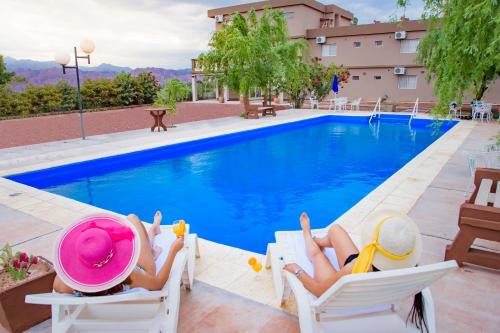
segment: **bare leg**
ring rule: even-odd
[[[156,274],[156,268],[150,241],[148,234],[143,224],[135,214],[130,214],[127,218],[135,227],[138,232],[140,239],[141,243],[140,254],[138,262],[138,265],[144,269],[148,274],[155,276]]]
[[[333,276],[336,272],[334,268],[328,259],[321,250],[312,237],[310,230],[310,222],[308,217],[306,213],[302,213],[300,217],[300,221],[305,241],[306,252],[313,265],[314,271],[314,280],[319,282],[327,280]]]
[[[155,236],[159,234],[161,232],[160,228],[160,224],[162,220],[162,215],[160,211],[155,212],[154,221],[147,233],[151,243],[153,242]]]
[[[162,219],[162,215],[160,211],[156,211],[154,218],[154,221],[152,225],[148,231],[148,236],[151,244],[155,243],[154,242],[154,237],[157,235],[161,232],[160,225]],[[162,251],[162,247],[158,246],[154,246],[152,249],[154,259],[155,261]]]
[[[330,244],[335,250],[338,261],[341,269],[342,267],[343,269],[345,261],[350,255],[359,253],[359,252],[349,235],[341,226],[334,224],[329,228],[327,236]]]

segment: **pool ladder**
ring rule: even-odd
[[[369,123],[371,123],[372,119],[376,117],[379,118],[380,118],[381,110],[381,98],[379,97],[371,115],[370,114]]]
[[[412,120],[417,117],[418,112],[419,108],[419,98],[417,98],[412,110],[408,124],[409,125],[411,125]]]

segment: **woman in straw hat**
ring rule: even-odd
[[[54,250],[54,266],[57,274],[53,287],[56,292],[67,293],[73,293],[86,296],[103,296],[125,291],[131,288],[141,287],[150,290],[161,290],[167,281],[176,255],[184,246],[184,237],[178,237],[172,244],[164,264],[157,273],[155,263],[155,256],[161,249],[152,249],[151,242],[153,237],[160,232],[159,226],[162,218],[161,213],[157,212],[151,228],[148,233],[138,217],[132,214],[125,219],[109,215],[94,215],[78,221],[65,228],[61,233],[55,243]]]
[[[311,233],[310,221],[306,213],[301,213],[300,222],[304,236],[307,255],[312,263],[314,271],[314,276],[310,276],[298,265],[294,263],[285,265],[284,269],[293,274],[300,280],[306,289],[316,296],[320,296],[344,275],[413,267],[417,265],[422,252],[422,244],[421,237],[418,227],[408,216],[392,210],[380,210],[370,215],[367,219],[362,232],[362,249],[360,253],[347,232],[340,226],[335,224],[330,227],[326,236],[319,238],[314,238]],[[414,304],[409,316],[419,329],[427,328],[423,315],[423,302],[421,292],[415,296]],[[340,271],[336,270],[322,251],[325,247],[334,248],[339,263]]]

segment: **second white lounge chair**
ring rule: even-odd
[[[406,325],[404,320],[395,312],[394,304],[421,291],[424,299],[424,316],[430,333],[436,333],[434,306],[431,294],[427,287],[450,271],[456,269],[457,265],[455,261],[451,261],[411,268],[359,274],[353,274],[344,276],[328,289],[321,297],[317,298],[305,289],[301,282],[292,274],[282,269],[284,263],[296,262],[307,272],[311,274],[312,266],[306,256],[303,238],[301,231],[276,232],[276,242],[268,245],[266,260],[266,268],[272,267],[274,285],[277,299],[282,303],[288,298],[291,290],[295,296],[299,318],[301,333],[324,332],[421,332],[415,328]],[[333,249],[327,249],[326,254],[334,266],[338,267],[336,256]],[[327,230],[323,230],[315,235],[324,234]]]
[[[138,288],[110,296],[78,297],[68,294],[51,293],[26,295],[26,303],[52,305],[52,332],[57,333],[78,331],[79,332],[176,332],[178,323],[180,300],[180,288],[182,283],[186,289],[190,289],[193,283],[195,263],[195,257],[199,257],[196,234],[185,233],[185,248],[178,253],[171,270],[169,278],[162,290],[154,291]],[[156,261],[157,270],[162,267],[166,259],[169,247],[175,238],[172,231],[172,226],[161,226],[162,233],[155,238],[154,244],[164,248]]]

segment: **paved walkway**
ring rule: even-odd
[[[200,283],[200,288],[183,297],[183,309],[181,314],[180,325],[182,331],[191,331],[197,328],[204,332],[255,332],[272,330],[281,331],[282,326],[287,331],[297,330],[297,319],[268,306],[254,302],[214,287],[219,287],[249,298],[261,298],[260,303],[268,304],[267,297],[273,298],[268,271],[260,284],[254,286],[248,281],[238,280],[247,293],[230,289],[233,275],[249,276],[240,268],[230,272],[217,264],[232,263],[243,265],[245,253],[228,253],[226,248],[215,247],[207,242],[202,245],[202,257],[197,264],[197,282],[213,280],[213,274],[225,278],[209,287]],[[456,224],[459,204],[464,200],[463,191],[469,179],[463,153],[481,150],[498,131],[498,124],[484,124],[474,127],[467,122],[466,127],[473,130],[457,151],[446,155],[446,150],[437,150],[439,159],[443,160],[444,168],[439,167],[426,184],[419,199],[403,201],[409,193],[402,193],[397,202],[384,199],[380,205],[404,207],[420,226],[424,235],[424,263],[442,261],[445,245],[451,241],[457,230]],[[182,140],[187,136],[212,135],[215,129],[220,134],[226,131],[248,129],[285,120],[289,121],[312,114],[308,111],[280,112],[279,117],[250,121],[240,121],[236,117],[194,123],[180,126],[166,136],[160,135],[152,137],[143,131],[120,133],[93,138],[84,143],[78,140],[0,150],[8,159],[0,162],[0,174],[27,165],[27,169],[42,165],[47,166],[70,162],[73,158],[84,155],[88,158],[103,151],[117,153],[133,142],[138,150],[150,145],[161,145]],[[494,332],[496,327],[500,327],[500,320],[495,312],[500,304],[500,281],[498,272],[474,267],[466,266],[438,282],[432,289],[437,308],[438,332]],[[3,191],[0,184],[0,198],[9,208],[0,206],[0,230],[0,242],[7,240],[18,243],[17,247],[50,256],[50,247],[59,229],[76,215],[85,212],[85,207],[68,199],[51,197],[46,194],[24,195],[29,192],[21,186]],[[399,178],[423,177],[423,166],[436,158],[430,155],[416,172],[408,175],[400,173]],[[188,311],[207,305],[197,318]],[[17,217],[18,210],[28,212],[21,222]],[[478,246],[496,248],[494,244],[478,242]],[[267,317],[269,326],[260,321],[259,316]],[[273,321],[282,322],[277,327],[270,326]],[[408,310],[404,306],[400,313],[406,314]],[[256,322],[254,326],[249,326],[248,320]],[[412,187],[424,186],[413,182]],[[19,191],[25,194],[11,196]],[[186,315],[190,320],[191,324],[186,323]],[[452,137],[461,136],[456,132]],[[352,219],[359,214],[360,208]],[[47,332],[47,328],[39,330]]]
[[[417,222],[423,235],[423,249],[422,264],[437,262],[444,260],[445,247],[452,242],[458,230],[459,207],[470,193],[464,194],[468,188],[469,182],[469,175],[466,158],[467,154],[482,151],[500,129],[497,124],[483,124],[476,126],[457,151],[444,166],[441,171],[410,211],[409,215]],[[436,304],[438,332],[498,332],[500,325],[499,309],[500,305],[500,272],[470,265],[465,266],[437,281],[431,288],[434,300]],[[483,248],[500,252],[500,244],[486,241],[476,241],[474,245]]]
[[[0,121],[0,148],[20,146],[53,141],[72,139],[80,137],[80,127],[79,112],[66,114]],[[149,113],[143,110],[151,106],[137,107],[95,112],[88,112],[84,114],[85,131],[87,136],[120,132],[152,127],[153,120]],[[191,103],[187,102],[178,104],[177,114],[173,116],[173,123],[181,123],[232,116],[239,116],[243,110],[238,103],[205,103],[201,102]]]

